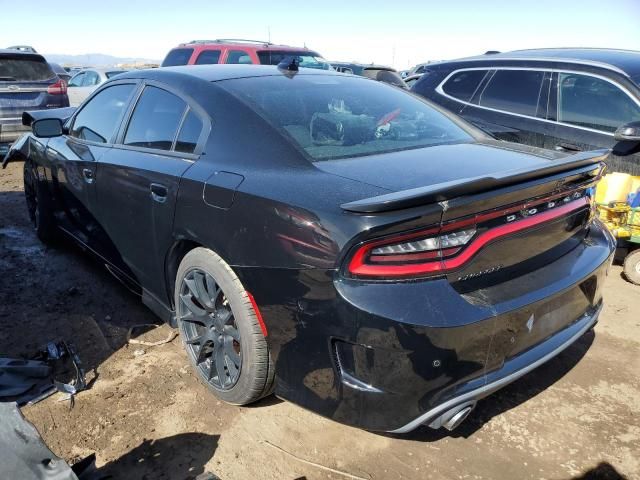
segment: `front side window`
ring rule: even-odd
[[[455,98],[468,103],[487,73],[487,70],[470,70],[455,73],[446,81],[442,87],[442,90],[447,94]]]
[[[136,86],[133,84],[121,84],[108,87],[101,91],[89,100],[78,113],[75,118],[70,132],[70,136],[89,141],[100,143],[109,143],[119,126],[123,114],[127,106],[130,97]]]
[[[283,75],[236,79],[217,83],[248,104],[295,145],[299,147],[313,161],[363,156],[393,151],[421,148],[438,144],[469,142],[474,140],[471,133],[442,112],[404,91],[379,82],[370,81],[361,77],[320,75],[299,75],[292,80]]]
[[[171,150],[179,126],[187,106],[182,99],[162,89],[148,85],[144,90],[134,110],[125,135],[124,144],[130,146],[140,147],[164,150]]]
[[[218,64],[220,58],[221,52],[220,50],[203,50],[199,55],[196,60],[195,64],[199,65],[206,64]]]
[[[534,117],[537,112],[538,104],[542,88],[542,81],[545,73],[541,71],[515,70],[497,70],[482,93],[478,105],[504,111]]]
[[[163,67],[178,66],[183,65],[187,65],[191,56],[193,52],[193,48],[177,48],[170,51],[165,58],[161,65]]]
[[[82,86],[83,81],[86,74],[85,72],[80,72],[71,78],[68,85],[70,87],[78,87]]]
[[[617,86],[605,80],[587,75],[560,73],[558,81],[558,121],[570,124],[610,132],[614,132],[619,126],[634,121],[640,121],[640,107],[626,94]]]
[[[251,58],[247,52],[240,50],[232,50],[228,52],[226,62],[228,64],[252,64]]]

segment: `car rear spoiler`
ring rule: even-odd
[[[431,203],[440,202],[471,193],[479,193],[568,171],[584,167],[585,173],[605,160],[609,154],[609,150],[596,150],[587,152],[581,152],[537,168],[525,168],[510,170],[490,176],[483,176],[460,179],[392,193],[342,204],[341,208],[346,211],[357,213],[378,213],[415,207]]]
[[[30,127],[35,120],[54,118],[60,119],[64,123],[71,117],[76,110],[76,107],[63,107],[65,108],[50,109],[46,110],[28,111],[23,112],[22,117],[22,124]]]

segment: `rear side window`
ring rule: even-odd
[[[198,56],[196,60],[195,64],[199,65],[204,64],[218,64],[220,58],[221,52],[220,50],[203,50]]]
[[[85,74],[82,84],[82,86],[94,86],[99,84],[100,83],[100,79],[99,75],[95,72],[91,71],[87,71]]]
[[[148,85],[144,90],[133,112],[124,140],[124,145],[164,150],[171,150],[178,129],[187,105],[182,99],[164,90]]]
[[[252,64],[251,59],[247,52],[239,50],[232,50],[228,52],[226,63],[229,64]]]
[[[531,116],[536,116],[538,104],[540,97],[544,72],[539,71],[497,70],[480,96],[479,105],[508,112]]]
[[[640,121],[640,108],[631,98],[615,85],[607,81],[587,75],[559,73],[558,86],[558,120],[561,122],[609,132],[614,132],[619,126],[634,121]]]
[[[328,70],[331,68],[327,61],[315,52],[306,50],[300,51],[290,51],[266,50],[264,51],[258,51],[257,54],[260,64],[267,65],[277,65],[286,58],[291,57],[296,57],[300,67]]]
[[[163,67],[176,66],[183,65],[187,65],[191,56],[193,52],[193,48],[176,48],[169,52],[164,60],[161,65]]]
[[[175,152],[192,153],[194,152],[203,127],[203,123],[200,119],[194,112],[190,110],[184,120],[175,146]]]
[[[470,101],[480,83],[484,78],[487,72],[486,70],[472,70],[468,71],[463,71],[455,73],[446,81],[442,87],[442,90],[447,94],[455,98],[466,102]]]
[[[81,72],[72,77],[68,85],[70,87],[78,87],[82,86],[83,81],[86,74],[85,72]]]
[[[119,126],[121,118],[127,106],[129,98],[136,86],[132,84],[121,84],[112,86],[104,89],[88,101],[76,116],[74,120],[70,135],[77,138],[99,143],[109,143],[111,139]]]
[[[0,55],[0,82],[18,82],[41,81],[52,79],[55,75],[48,63],[41,56],[35,55]]]

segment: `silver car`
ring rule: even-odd
[[[117,75],[125,72],[125,70],[120,70],[116,68],[88,68],[80,71],[73,76],[69,81],[67,90],[70,106],[79,106],[96,88],[107,80]]]

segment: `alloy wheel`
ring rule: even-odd
[[[230,305],[224,293],[211,275],[200,269],[191,269],[184,277],[181,284],[177,312],[187,349],[203,377],[214,387],[223,390],[229,390],[236,384],[240,376],[242,363],[241,342],[240,334]]]

